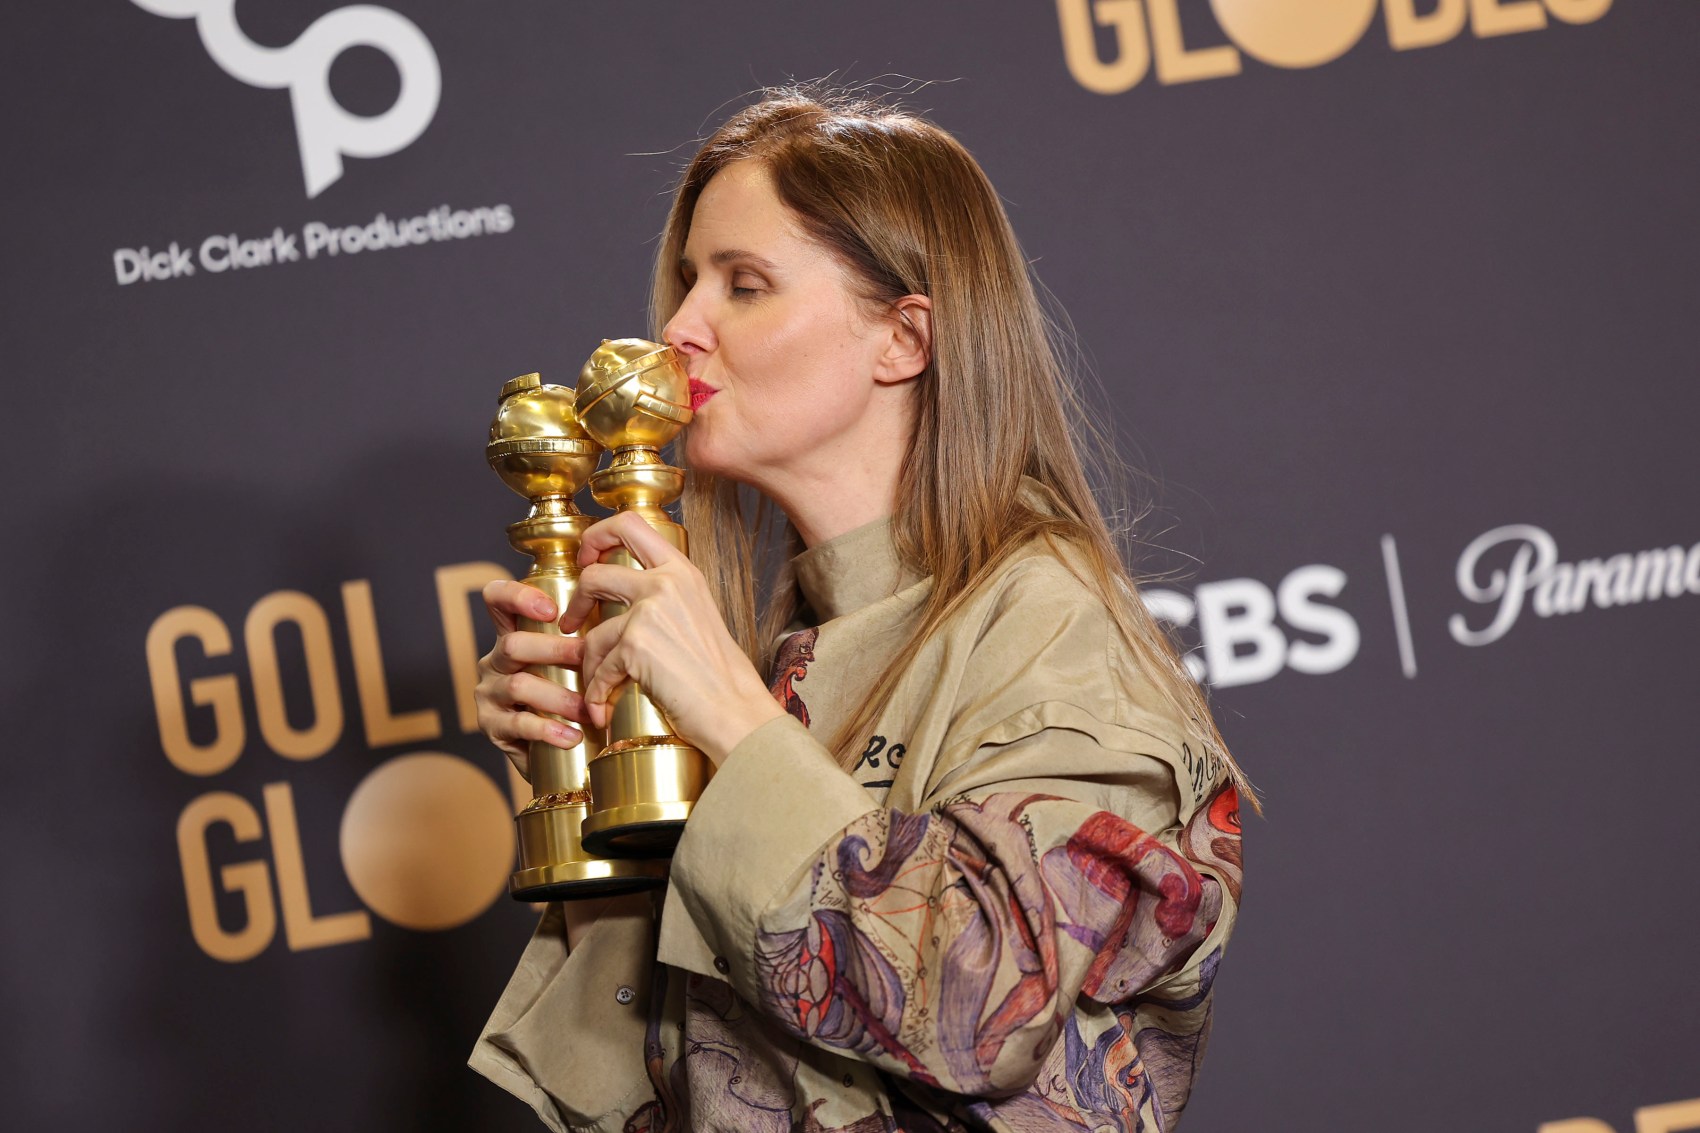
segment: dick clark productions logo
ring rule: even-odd
[[[441,79],[437,57],[428,39],[414,23],[392,10],[362,3],[331,11],[313,22],[295,41],[280,49],[255,43],[242,32],[235,19],[235,0],[131,0],[138,8],[169,18],[193,18],[208,54],[225,72],[247,84],[268,89],[287,88],[290,93],[307,197],[315,197],[343,176],[342,156],[381,157],[396,153],[417,139],[434,117],[440,99]],[[339,55],[353,46],[370,46],[388,55],[400,74],[400,92],[392,107],[372,117],[352,114],[335,101],[329,86],[330,68]]]

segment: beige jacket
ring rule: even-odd
[[[1105,608],[1042,543],[1016,554],[916,656],[849,775],[822,746],[903,642],[931,585],[902,571],[883,520],[804,553],[795,563],[800,586],[820,625],[792,635],[780,649],[772,687],[790,714],[758,729],[733,751],[704,792],[678,848],[664,899],[622,898],[569,956],[559,906],[549,907],[475,1048],[469,1065],[533,1106],[550,1129],[659,1130],[1127,1129],[1170,1130],[1186,1103],[1209,1030],[1212,980],[1236,911],[1241,881],[1237,797],[1221,767],[1192,749],[1183,727],[1131,663]]]

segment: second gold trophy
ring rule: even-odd
[[[686,532],[664,510],[681,495],[684,472],[666,463],[659,453],[692,418],[687,374],[675,349],[642,339],[604,340],[582,369],[575,399],[576,414],[584,430],[611,453],[608,465],[591,476],[590,487],[595,502],[615,510],[636,512],[681,553],[689,553]],[[672,724],[641,687],[629,683],[614,691],[605,747],[590,762],[588,769],[593,808],[582,824],[582,845],[592,854],[620,857],[664,855],[671,851],[714,768],[704,754],[675,734]],[[641,563],[622,548],[604,560],[641,569]],[[604,602],[600,613],[604,620],[627,612],[624,604]]]

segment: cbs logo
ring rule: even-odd
[[[1316,67],[1340,57],[1364,37],[1379,7],[1383,12],[1390,44],[1396,51],[1427,47],[1454,40],[1467,25],[1478,38],[1544,29],[1551,18],[1574,25],[1595,22],[1610,9],[1612,0],[1408,0],[1208,0],[1217,25],[1231,43],[1189,48],[1184,38],[1177,0],[1056,0],[1065,60],[1071,74],[1085,89],[1101,94],[1118,94],[1142,82],[1154,62],[1159,83],[1170,84],[1239,74],[1243,53],[1271,66],[1293,69]],[[1115,45],[1113,58],[1103,58],[1098,43],[1100,31],[1108,31]]]
[[[434,117],[440,99],[441,79],[437,57],[429,41],[414,23],[390,9],[364,4],[340,8],[316,19],[296,41],[282,48],[265,47],[248,39],[235,22],[234,0],[131,0],[137,6],[162,17],[193,18],[208,53],[224,71],[247,84],[263,88],[287,88],[290,92],[307,196],[313,198],[343,176],[342,156],[378,157],[396,153],[417,139]],[[393,106],[371,118],[347,112],[332,96],[329,84],[330,67],[345,50],[364,45],[385,52],[400,74],[400,92]]]

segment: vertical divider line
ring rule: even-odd
[[[1407,678],[1416,678],[1417,669],[1404,589],[1395,540],[1393,534],[1385,534],[1380,538],[1403,674]]]

